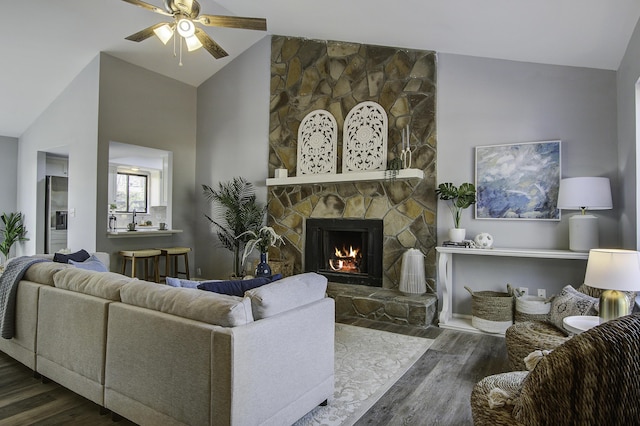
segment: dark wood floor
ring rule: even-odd
[[[109,414],[101,415],[99,406],[92,402],[68,390],[53,382],[44,383],[39,379],[33,378],[33,371],[0,351],[0,426],[43,425],[99,426],[104,425],[133,426],[133,423],[123,419],[117,423],[113,422]]]
[[[340,322],[420,337],[435,339],[431,347],[383,397],[357,422],[355,426],[374,425],[387,425],[420,426],[443,425],[451,426],[472,425],[470,398],[472,387],[481,379],[489,375],[509,371],[507,353],[503,337],[461,332],[433,327],[426,329],[398,326],[365,320],[340,319]]]
[[[356,426],[371,425],[472,425],[469,398],[473,385],[483,377],[507,370],[507,356],[503,338],[441,329],[434,327],[423,329],[400,326],[358,319],[339,319],[340,322],[404,334],[435,339],[433,345],[395,385],[357,422]],[[114,425],[110,415],[101,415],[97,405],[52,382],[44,384],[33,376],[33,372],[0,351],[0,426],[37,425]],[[128,426],[134,424],[123,418],[117,425]]]

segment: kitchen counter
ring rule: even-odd
[[[161,230],[154,228],[139,227],[136,231],[129,231],[125,229],[119,229],[115,231],[107,231],[107,238],[127,238],[150,237],[164,237],[171,236],[178,233],[182,233],[184,231],[176,229],[171,229]]]

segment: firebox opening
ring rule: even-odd
[[[382,287],[382,243],[383,227],[382,220],[328,219],[306,219],[305,272],[316,272],[326,276],[331,281],[352,284],[359,284]]]
[[[327,244],[323,248],[324,256],[326,261],[324,269],[329,272],[356,273],[366,273],[366,258],[363,257],[363,253],[366,249],[367,245],[366,241],[367,237],[366,233],[346,231],[341,232],[333,231],[328,231]]]

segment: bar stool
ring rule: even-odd
[[[144,274],[145,280],[149,280],[149,260],[153,260],[154,264],[153,277],[153,282],[159,282],[159,269],[158,264],[161,251],[157,249],[143,249],[139,250],[124,250],[119,252],[123,259],[122,275],[126,275],[127,260],[131,260],[131,277],[136,278],[136,260],[144,260]]]
[[[169,248],[159,248],[162,254],[165,258],[165,274],[160,276],[160,278],[165,278],[169,276],[178,277],[178,274],[182,274],[186,276],[186,279],[190,279],[189,267],[188,258],[188,253],[191,252],[191,248],[187,247],[171,247]],[[179,256],[183,256],[185,271],[179,271],[178,264],[178,260]],[[173,271],[174,275],[170,275],[171,269],[171,262],[173,259]]]

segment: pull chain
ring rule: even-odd
[[[173,54],[175,58],[177,56],[176,51],[176,39],[178,38],[177,35],[174,37],[173,38]]]

